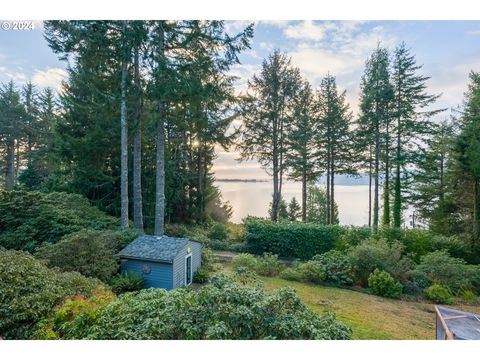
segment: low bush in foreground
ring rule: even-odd
[[[368,284],[370,288],[375,295],[391,298],[400,298],[402,291],[402,286],[399,282],[395,281],[393,277],[389,273],[375,269],[371,274],[368,279]]]
[[[102,284],[98,280],[86,278],[78,273],[62,273],[55,269],[50,269],[41,262],[26,252],[0,249],[0,335],[8,339],[28,339],[31,335],[37,322],[47,317],[55,306],[61,304],[64,298],[78,294],[89,296],[98,288],[102,288]]]
[[[426,298],[436,303],[445,304],[451,304],[452,302],[452,294],[449,288],[445,286],[438,284],[434,284],[424,290],[424,294]]]
[[[308,309],[301,301],[293,289],[284,288],[274,292],[266,292],[259,283],[251,284],[247,281],[241,281],[236,277],[221,274],[215,277],[206,285],[197,291],[187,287],[168,292],[162,289],[149,289],[123,295],[99,310],[86,321],[84,317],[78,316],[61,323],[61,327],[53,327],[51,333],[58,334],[60,329],[64,339],[76,339],[351,339],[351,329],[336,320],[334,314],[319,315]]]

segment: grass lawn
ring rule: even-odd
[[[284,280],[277,277],[260,277],[266,288],[270,290],[285,287],[293,287],[305,304],[313,310],[320,313],[334,311],[339,319],[352,328],[354,339],[407,339],[426,340],[435,338],[435,320],[434,305],[430,303],[388,299],[356,291]],[[473,312],[480,313],[480,306],[456,305],[451,307]],[[230,271],[230,264],[223,264],[223,271]]]

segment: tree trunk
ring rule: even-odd
[[[14,175],[14,184],[16,184],[18,179],[20,164],[20,141],[21,140],[17,139],[15,141],[15,163],[14,170],[15,168]]]
[[[328,159],[327,161],[327,171],[326,178],[327,176],[326,183],[326,214],[325,224],[330,224],[330,163]]]
[[[393,215],[394,219],[393,220],[395,228],[400,228],[401,224],[401,209],[402,205],[401,192],[401,168],[400,164],[401,160],[401,145],[400,116],[397,120],[397,133],[396,156],[396,165],[395,186],[394,211]]]
[[[155,217],[155,225],[154,234],[160,236],[164,234],[165,202],[165,136],[164,132],[165,122],[165,104],[162,98],[159,102],[156,141],[156,194]],[[159,45],[161,61],[163,62],[164,52],[164,33],[162,25],[160,24]]]
[[[372,152],[371,145],[369,145],[369,196],[368,203],[369,201],[368,216],[368,227],[371,228],[372,224]]]
[[[375,139],[375,148],[374,171],[374,193],[373,216],[373,232],[376,233],[378,232],[379,208],[379,165],[380,147],[379,130],[378,119],[377,121]]]
[[[135,123],[135,130],[133,142],[133,209],[134,225],[136,229],[143,231],[143,211],[142,188],[142,143],[141,137],[142,133],[141,110],[141,93],[140,82],[139,59],[139,50],[137,46],[134,51],[134,82],[136,94],[135,95],[134,119]]]
[[[390,169],[389,158],[389,148],[390,144],[389,133],[389,125],[387,121],[386,130],[386,138],[385,161],[385,177],[383,197],[384,201],[383,208],[383,225],[388,226],[390,225],[390,184],[389,173]]]
[[[306,223],[306,218],[307,198],[307,178],[305,169],[303,170],[302,179],[302,222]]]
[[[5,187],[7,191],[13,189],[15,180],[15,142],[12,136],[7,139],[6,154],[6,168]]]
[[[479,180],[475,178],[474,183],[474,194],[473,215],[473,236],[475,243],[478,243],[479,238],[480,234],[480,187]]]
[[[334,186],[334,180],[335,172],[333,158],[333,154],[332,157],[331,165],[330,182],[330,193],[331,191],[330,200],[331,203],[330,208],[330,224],[334,224],[335,222],[335,205]]]
[[[121,67],[121,107],[120,112],[121,120],[120,118],[121,126],[121,202],[121,228],[123,229],[128,228],[128,161],[128,129],[127,118],[126,95],[127,62],[126,47],[125,40],[126,34],[126,21],[123,25],[124,39],[123,50],[124,52]]]

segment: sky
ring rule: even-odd
[[[379,43],[392,50],[403,40],[416,57],[418,63],[423,65],[422,74],[431,77],[427,83],[428,91],[433,94],[442,94],[434,107],[451,109],[461,104],[468,80],[468,74],[471,70],[480,71],[480,21],[283,21],[255,21],[255,32],[251,48],[240,55],[241,64],[232,67],[232,73],[239,77],[235,90],[241,92],[246,90],[247,80],[260,70],[262,60],[277,48],[291,57],[293,65],[299,67],[303,76],[315,87],[328,72],[336,76],[339,89],[347,91],[347,99],[354,114],[357,113],[360,81],[366,59]],[[0,30],[0,83],[12,80],[20,84],[31,81],[41,88],[49,86],[59,90],[62,80],[66,77],[65,64],[51,51],[43,37],[41,22],[35,21],[35,30]],[[217,149],[217,156],[213,169],[217,178],[250,178],[265,179],[270,177],[255,161],[237,162],[238,154]],[[232,34],[241,31],[251,21],[226,21],[226,30]],[[440,115],[445,118],[449,116],[450,110]]]

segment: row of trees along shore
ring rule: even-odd
[[[369,176],[368,224],[375,232],[382,226],[400,227],[404,222],[402,213],[408,205],[414,206],[423,222],[441,233],[467,233],[478,240],[480,229],[480,173],[479,144],[480,82],[478,73],[472,72],[464,103],[454,113],[450,121],[435,121],[444,109],[435,109],[436,95],[429,94],[425,75],[410,50],[402,43],[391,52],[379,44],[367,59],[361,79],[358,114],[353,114],[346,99],[346,92],[338,88],[334,74],[327,74],[316,88],[307,82],[286,55],[277,50],[263,61],[261,69],[249,82],[247,94],[237,95],[234,90],[235,79],[230,72],[232,65],[239,63],[238,54],[249,47],[253,32],[253,24],[237,34],[227,34],[223,21],[47,21],[44,25],[47,44],[67,65],[68,77],[57,100],[52,90],[38,91],[31,83],[19,88],[12,82],[4,84],[0,92],[0,162],[6,190],[21,186],[33,190],[73,192],[83,194],[100,208],[121,218],[122,227],[128,227],[130,218],[138,229],[152,229],[157,234],[163,234],[164,222],[202,223],[209,219],[227,221],[232,209],[222,201],[211,171],[217,145],[227,149],[235,147],[243,159],[256,159],[273,177],[271,220],[278,220],[284,181],[289,178],[302,183],[301,219],[307,222],[307,186],[322,177],[326,182],[325,224],[339,222],[335,203],[335,183],[338,175]],[[238,131],[228,131],[235,117],[243,121]]]

